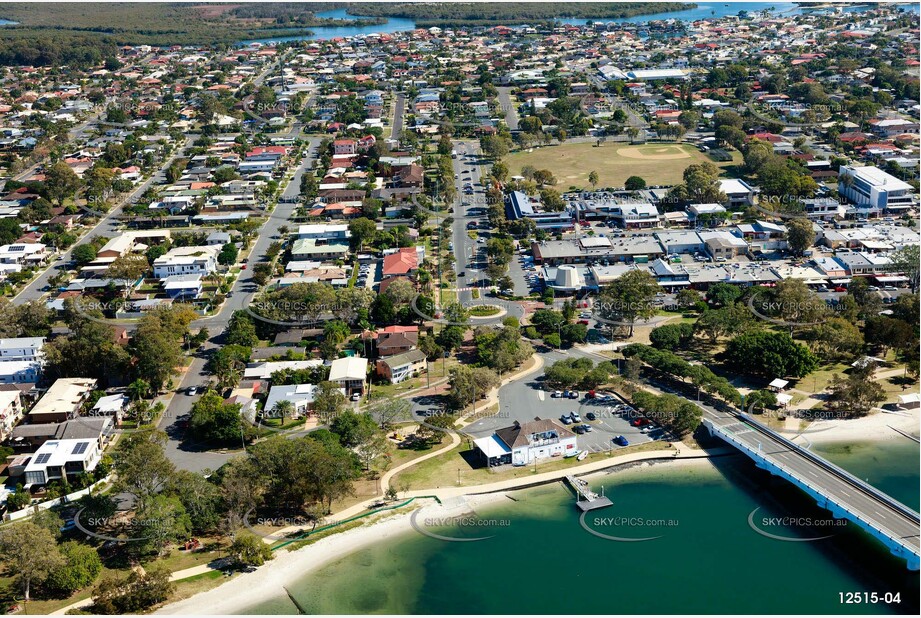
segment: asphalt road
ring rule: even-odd
[[[173,161],[187,150],[192,143],[192,138],[187,138],[161,166],[156,172],[108,211],[104,217],[90,230],[81,238],[85,241],[96,235],[114,237],[120,233],[117,216],[125,204],[131,203],[144,193],[151,184],[162,181],[162,175],[164,171]],[[19,304],[41,299],[45,293],[44,288],[49,285],[49,279],[60,271],[66,270],[71,260],[73,249],[83,243],[83,241],[74,245],[61,254],[36,278],[13,298],[12,302]]]
[[[399,139],[403,129],[405,102],[405,93],[398,93],[395,98],[394,105],[394,120],[391,133],[391,139],[395,140]]]
[[[202,327],[208,328],[210,336],[202,351],[193,355],[191,365],[178,387],[170,404],[158,423],[158,428],[166,432],[169,438],[165,448],[166,456],[179,468],[195,471],[207,469],[215,470],[240,451],[208,451],[213,445],[182,440],[186,431],[177,424],[177,419],[191,412],[192,406],[200,395],[190,396],[188,392],[189,387],[207,384],[212,376],[204,369],[209,355],[222,344],[224,332],[234,312],[243,308],[250,300],[259,287],[252,279],[252,270],[248,269],[241,272],[224,304],[215,316],[195,321],[192,326],[193,332]],[[289,219],[297,207],[301,175],[313,166],[320,138],[309,138],[306,153],[278,203],[254,241],[250,262],[255,263],[266,251],[271,243],[280,237],[279,227],[290,224]]]
[[[497,87],[499,101],[501,108],[504,113],[505,120],[510,130],[518,130],[519,121],[517,111],[511,99],[510,93],[512,89],[509,87]]]

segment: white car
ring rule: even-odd
[[[351,401],[356,402],[361,400],[361,394],[359,393],[354,393],[351,397]]]

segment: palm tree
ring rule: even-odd
[[[294,404],[288,400],[281,400],[276,402],[271,411],[275,416],[279,416],[283,425],[285,418],[294,416],[295,408]]]

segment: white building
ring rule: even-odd
[[[7,264],[32,265],[37,265],[43,262],[46,257],[46,245],[39,243],[18,243],[14,244],[0,246],[0,263]]]
[[[94,470],[100,460],[102,454],[97,440],[82,439],[47,440],[32,456],[25,468],[25,488],[34,485],[44,485],[54,480],[59,480],[68,475],[76,475]]]
[[[5,441],[9,436],[13,429],[23,416],[23,411],[19,389],[18,390],[0,391],[0,441]]]
[[[264,408],[266,416],[274,416],[274,409],[277,403],[281,401],[288,401],[293,404],[295,416],[303,416],[309,414],[318,388],[317,384],[296,384],[292,385],[281,385],[271,387]]]
[[[329,381],[338,383],[345,391],[347,396],[352,395],[354,393],[364,394],[365,382],[368,370],[368,359],[360,357],[347,357],[334,360],[331,364],[329,377]]]
[[[155,259],[153,264],[154,270],[154,276],[161,279],[175,275],[198,274],[205,276],[217,270],[217,256],[222,247],[212,246],[177,247],[170,250],[165,254]]]
[[[915,202],[911,185],[873,166],[858,167],[845,165],[840,167],[838,187],[839,193],[849,201],[859,207],[881,209],[892,212],[903,212],[911,208]]]
[[[14,338],[0,339],[0,383],[7,384],[24,384],[37,382],[41,375],[43,359],[42,354],[42,348],[45,342],[45,338],[39,337],[26,337],[22,338]]]
[[[576,450],[577,446],[577,439],[575,434],[555,421],[547,419],[523,423],[516,422],[511,426],[497,430],[492,436],[478,439],[473,442],[488,461],[489,466],[506,464],[510,463],[517,466],[524,466],[541,459],[563,456]]]

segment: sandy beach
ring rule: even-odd
[[[344,557],[369,545],[395,538],[413,530],[410,515],[417,508],[409,507],[398,513],[390,513],[359,527],[333,534],[303,548],[293,551],[279,551],[273,560],[251,573],[244,573],[207,592],[165,606],[154,613],[171,615],[200,614],[213,615],[238,613],[265,599],[286,594],[285,588],[328,563]],[[919,409],[894,413],[878,412],[862,418],[850,420],[821,420],[813,422],[802,432],[783,432],[786,436],[806,446],[817,443],[883,441],[897,439],[908,440],[894,429],[914,435],[919,433]],[[469,496],[455,495],[439,505],[427,499],[421,505],[420,515],[433,518],[459,515],[484,505],[508,499],[505,490],[494,493]],[[713,464],[706,458],[669,460],[668,464],[707,466]],[[584,472],[582,476],[599,476],[612,473],[610,468]],[[657,465],[649,460],[623,464],[646,466]]]
[[[212,615],[235,614],[265,599],[286,594],[285,588],[326,564],[346,556],[366,546],[397,537],[413,530],[409,514],[416,510],[408,507],[405,511],[388,515],[371,523],[326,537],[310,545],[294,551],[278,551],[273,560],[251,573],[243,573],[212,590],[165,606],[154,613],[168,615]],[[494,494],[471,496],[462,501],[451,500],[444,506],[429,502],[423,506],[420,515],[433,518],[457,516],[481,506],[508,499],[503,492]]]
[[[883,441],[895,439],[908,440],[895,429],[917,436],[921,430],[919,409],[894,412],[877,412],[861,418],[845,420],[841,419],[819,420],[813,422],[803,431],[798,433],[797,443],[805,445],[804,440],[814,443]],[[791,438],[791,432],[783,432],[786,437]]]

